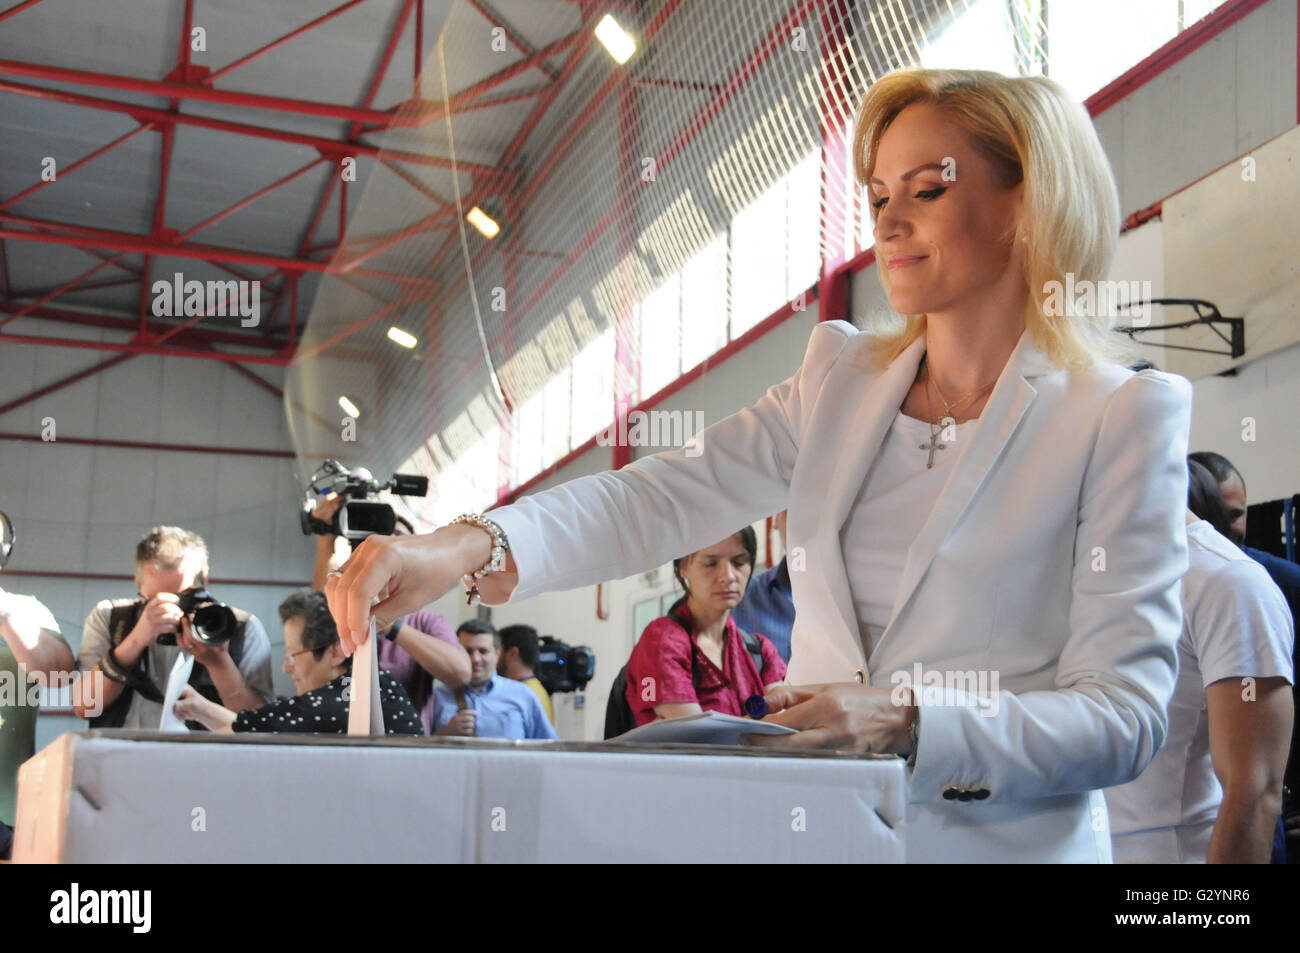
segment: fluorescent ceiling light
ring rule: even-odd
[[[345,395],[339,397],[338,404],[350,417],[359,418],[360,412],[356,405]]]
[[[611,15],[606,14],[595,28],[594,34],[601,42],[615,61],[621,65],[627,62],[636,49],[636,42],[618,23]]]
[[[418,342],[414,336],[396,326],[388,328],[387,337],[392,341],[403,347],[410,349],[415,347]]]
[[[467,213],[466,218],[468,222],[476,227],[486,238],[490,239],[496,236],[500,230],[498,223],[491,218],[476,205]]]

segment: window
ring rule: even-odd
[[[519,407],[512,426],[511,469],[511,484],[516,487],[528,481],[543,469],[544,403],[545,388],[538,390]]]
[[[544,425],[542,467],[548,467],[565,455],[570,448],[569,437],[571,423],[570,400],[570,390],[571,368],[565,368],[548,382],[543,389]]]
[[[585,346],[575,358],[572,367],[572,399],[569,450],[574,449],[607,427],[614,418],[613,363],[615,358],[613,330],[608,328]]]
[[[639,399],[646,399],[675,379],[681,373],[681,306],[680,293],[681,277],[679,272],[671,276],[648,295],[637,310],[640,342],[638,355],[640,374]]]
[[[727,247],[725,234],[719,234],[687,262],[681,273],[681,362],[683,371],[690,369],[721,349],[727,342]]]
[[[731,262],[731,307],[730,339],[735,340],[780,306],[785,299],[787,258],[787,182],[781,179],[733,218],[731,230],[732,247]]]

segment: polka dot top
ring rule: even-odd
[[[280,699],[261,708],[239,712],[232,726],[233,732],[347,733],[349,704],[343,696],[350,683],[350,675],[344,674],[318,689],[296,696]],[[422,722],[406,691],[387,670],[381,669],[379,675],[380,695],[386,735],[425,735]]]

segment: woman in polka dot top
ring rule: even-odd
[[[216,732],[262,732],[345,733],[348,720],[351,659],[344,656],[324,595],[305,591],[292,594],[279,607],[285,638],[284,671],[292,677],[298,693],[260,708],[234,712],[206,699],[187,686],[176,703],[174,711],[181,719],[198,721]],[[384,669],[378,681],[386,735],[424,735],[422,723],[404,688]]]

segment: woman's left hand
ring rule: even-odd
[[[765,696],[771,714],[762,720],[797,729],[795,735],[744,735],[742,740],[755,746],[775,748],[818,748],[853,752],[907,754],[911,746],[908,728],[915,713],[911,705],[897,704],[893,690],[851,683],[776,687]]]
[[[182,690],[173,707],[173,713],[183,721],[196,721],[213,731],[220,731],[234,721],[234,713],[202,696],[188,683]]]

